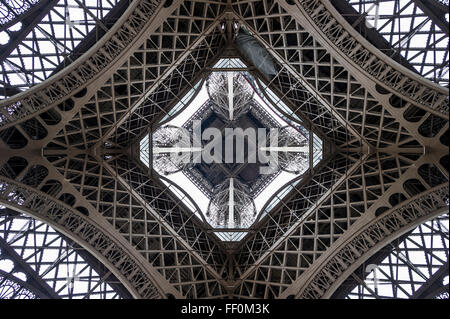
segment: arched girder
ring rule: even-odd
[[[350,275],[365,261],[390,242],[411,230],[417,226],[448,211],[448,206],[444,199],[448,189],[448,183],[444,183],[408,200],[373,219],[364,221],[360,220],[366,225],[354,228],[356,233],[346,235],[347,239],[332,252],[333,257],[321,261],[321,266],[313,271],[306,272],[312,276],[304,284],[296,283],[286,290],[282,296],[286,297],[291,294],[299,298],[329,298],[344,280]]]
[[[154,286],[155,279],[159,274],[148,269],[147,265],[135,257],[128,247],[116,237],[111,235],[105,227],[89,220],[79,212],[75,211],[70,207],[63,203],[53,199],[46,194],[5,177],[0,177],[1,189],[0,199],[3,205],[43,221],[73,240],[101,261],[116,276],[135,298],[163,298],[169,292],[177,296],[177,291],[168,289],[169,285],[164,288],[160,286]]]
[[[27,12],[19,16],[20,19],[14,19],[14,23],[20,20],[20,21],[24,27],[18,33],[14,33],[6,47],[2,48],[2,51],[0,55],[0,63],[4,61],[9,55],[26,36],[42,19],[51,9],[59,0],[53,0],[47,2],[41,1],[36,4],[30,8]],[[0,32],[1,32],[4,26],[2,25],[0,28]]]
[[[283,219],[278,218],[276,214],[262,225],[257,233],[242,243],[241,251],[236,256],[235,266],[243,281],[238,281],[235,294],[239,296],[262,297],[272,296],[277,297],[290,295],[289,291],[306,284],[315,272],[326,264],[338,245],[346,238],[353,238],[353,233],[359,229],[361,224],[374,218],[376,212],[393,206],[413,196],[418,190],[404,187],[405,182],[416,179],[420,180],[421,189],[430,189],[435,185],[435,181],[426,181],[421,177],[427,178],[421,168],[435,162],[439,155],[431,154],[421,156],[416,154],[411,160],[408,154],[375,153],[370,155],[352,174],[347,175],[340,187],[336,186],[328,198],[320,205],[316,206],[310,218],[302,218],[290,232],[290,236],[283,237],[287,225],[293,225],[298,218],[293,216],[301,215],[307,206],[301,198],[287,199],[280,211],[285,211]],[[301,196],[309,195],[311,201],[316,202],[317,190],[311,194],[300,188]],[[438,183],[444,183],[448,180],[441,172]],[[260,249],[270,252],[262,259],[258,259],[261,254]],[[274,237],[280,241],[272,241],[273,232],[279,227],[278,234]],[[272,247],[266,243],[275,243]],[[320,170],[315,174],[320,176]],[[245,272],[247,278],[241,275]]]
[[[176,1],[168,8],[164,8],[162,2],[154,0],[139,1],[135,0],[107,33],[91,48],[73,63],[48,79],[26,91],[4,100],[0,101],[0,114],[1,118],[0,125],[4,128],[11,127],[19,121],[30,118],[37,113],[47,110],[59,104],[80,92],[81,98],[78,102],[82,105],[87,102],[93,93],[93,87],[105,82],[116,67],[122,65],[127,58],[130,51],[138,47],[145,38],[141,34],[151,34],[167,17],[181,1]],[[82,90],[88,85],[92,86],[87,92]]]
[[[4,30],[17,22],[22,20],[26,16],[34,13],[32,12],[41,5],[38,0],[22,1],[21,7],[11,7],[5,0],[1,1],[1,3],[4,7],[2,11],[3,16],[0,20],[0,32]]]
[[[328,1],[305,0],[295,1],[290,5],[284,0],[276,0],[282,7],[289,11],[291,15],[328,48],[332,51],[335,57],[344,65],[349,68],[354,76],[365,85],[372,95],[386,101],[382,105],[390,105],[386,99],[376,90],[376,85],[380,86],[396,95],[400,95],[401,99],[438,116],[445,118],[448,114],[447,90],[409,70],[387,57],[360,35],[337,11]]]
[[[35,181],[31,180],[26,182],[30,185],[28,188],[36,191],[44,190],[51,193],[53,200],[59,201],[63,200],[73,207],[82,208],[81,211],[89,213],[86,221],[87,225],[91,222],[102,227],[107,233],[104,237],[110,236],[119,245],[124,248],[124,252],[128,254],[128,258],[145,270],[148,276],[150,274],[157,283],[159,291],[163,291],[163,295],[169,293],[175,296],[179,296],[178,292],[162,277],[132,245],[133,244],[122,237],[117,231],[120,225],[112,224],[100,214],[96,205],[89,202],[85,196],[75,188],[73,183],[68,183],[67,179],[74,176],[69,165],[63,167],[68,171],[58,171],[58,166],[49,162],[46,158],[41,156],[41,150],[37,149],[33,149],[33,144],[28,148],[21,150],[11,150],[7,153],[1,153],[0,158],[0,167],[4,167],[8,166],[12,158],[18,158],[27,159],[26,167],[16,174],[8,170],[2,172],[2,175],[13,178],[17,181],[21,181],[28,180],[27,176],[34,175],[31,170],[34,166],[38,166],[46,170],[41,177],[37,176]],[[79,157],[84,151],[77,149],[69,149],[67,156]],[[61,186],[58,190],[49,190],[47,186],[48,182],[57,183]],[[13,166],[15,161],[12,161]],[[83,174],[87,173],[84,170]],[[128,284],[127,288],[131,287]],[[57,152],[56,154],[62,155]]]
[[[410,115],[411,111],[423,111],[415,106],[400,99],[402,104],[397,106],[394,95],[374,82],[370,74],[349,62],[350,59],[339,50],[314,23],[309,21],[305,14],[294,9],[298,7],[282,4],[289,8],[283,9],[276,1],[264,2],[250,2],[246,4],[239,3],[233,7],[239,20],[244,22],[277,60],[287,70],[276,75],[271,81],[275,86],[280,86],[282,95],[298,104],[297,109],[314,121],[316,125],[338,143],[355,143],[345,132],[350,132],[359,140],[366,140],[372,147],[385,147],[389,144],[409,143],[414,139],[424,145],[429,145],[429,140],[419,132],[420,125],[438,116],[425,112],[417,119]],[[314,107],[308,107],[304,100],[304,94],[301,89],[302,83],[297,84],[296,78],[304,79],[302,82],[309,83],[314,96],[318,96],[327,103],[311,103]],[[445,119],[437,117],[444,122]],[[430,112],[435,112],[428,108]]]
[[[2,32],[2,43],[8,42],[5,46],[5,54],[10,52],[0,64],[3,81],[9,85],[20,90],[27,89],[45,80],[75,60],[103,36],[108,29],[105,25],[112,26],[114,22],[123,12],[128,4],[128,0],[117,0],[92,2],[88,0],[76,0],[70,1],[61,0],[54,2],[48,8],[50,1],[42,1],[36,4],[29,10],[17,18],[9,28]],[[14,6],[20,5],[20,1],[10,2]],[[0,89],[0,94],[8,96]],[[21,3],[31,3],[25,0]]]
[[[446,289],[448,295],[448,284],[446,288],[444,279],[448,274],[448,213],[445,213],[425,222],[390,242],[367,260],[339,286],[330,298],[347,298],[351,299],[380,298],[399,298],[420,299],[434,298]]]
[[[28,145],[20,150],[9,149],[0,139],[0,168],[14,155],[32,160],[26,166],[39,165],[46,167],[52,176],[63,183],[64,191],[75,198],[76,203],[88,207],[89,217],[103,225],[113,225],[111,235],[126,243],[134,254],[143,254],[142,265],[155,268],[179,292],[188,296],[224,296],[224,290],[246,285],[254,292],[249,294],[236,292],[236,296],[254,296],[277,297],[294,282],[303,278],[308,266],[312,272],[317,271],[320,256],[328,256],[336,245],[348,237],[379,208],[393,206],[390,200],[401,202],[411,197],[401,183],[408,177],[416,179],[428,189],[427,178],[433,179],[435,169],[448,180],[448,174],[441,159],[449,151],[445,135],[448,130],[448,120],[439,109],[433,110],[429,104],[441,106],[449,93],[388,61],[391,68],[380,72],[384,62],[377,50],[368,49],[352,28],[331,28],[342,18],[334,14],[331,20],[327,12],[334,11],[327,1],[293,1],[275,0],[248,3],[272,6],[265,14],[270,19],[275,16],[282,21],[289,15],[285,12],[273,14],[270,10],[279,4],[294,16],[290,23],[298,21],[308,27],[308,31],[297,29],[265,32],[258,28],[252,28],[256,35],[279,53],[279,63],[285,66],[270,85],[278,81],[280,95],[291,99],[290,108],[305,103],[302,92],[295,85],[299,80],[306,81],[315,95],[319,90],[328,109],[321,103],[311,104],[304,114],[324,130],[328,127],[327,136],[337,144],[336,155],[350,159],[344,165],[331,164],[322,171],[318,168],[294,192],[298,197],[283,201],[281,209],[256,226],[240,245],[233,266],[228,267],[229,255],[221,267],[217,267],[221,258],[207,260],[212,254],[221,255],[214,245],[214,240],[205,239],[202,228],[191,226],[191,219],[180,214],[171,214],[166,208],[175,207],[181,211],[179,202],[171,204],[165,188],[156,189],[151,174],[135,165],[117,165],[108,169],[117,158],[126,163],[128,157],[97,147],[95,157],[88,148],[104,139],[104,132],[111,136],[107,142],[126,147],[151,121],[164,115],[166,107],[181,97],[183,90],[161,99],[149,99],[149,107],[137,107],[134,101],[146,95],[146,88],[154,89],[152,96],[163,95],[188,77],[183,67],[186,60],[174,58],[149,65],[143,56],[148,53],[187,56],[199,74],[207,69],[208,61],[197,62],[207,55],[210,60],[222,47],[221,24],[212,18],[208,21],[216,26],[214,35],[207,34],[203,15],[187,20],[203,26],[198,32],[205,41],[192,40],[200,49],[193,49],[190,41],[183,50],[164,48],[162,39],[168,35],[158,23],[148,24],[134,36],[140,39],[124,48],[117,59],[101,60],[106,76],[95,75],[88,84],[74,87],[60,95],[61,84],[52,94],[52,102],[40,110],[42,89],[55,82],[50,81],[29,93],[37,97],[34,101],[38,107],[20,117],[12,109],[4,127],[13,127],[26,138]],[[312,63],[315,74],[290,72],[291,61],[285,56],[303,50],[312,50]],[[295,32],[312,34],[311,47],[281,49],[285,44],[276,41]],[[130,88],[141,84],[130,73],[155,67],[159,69],[151,80],[162,85],[144,84],[142,89],[129,93]],[[46,124],[39,114],[52,108],[62,117],[57,125]],[[34,141],[35,133],[41,133],[36,122],[31,130],[24,121],[34,117],[49,133],[47,137]],[[161,23],[174,18],[179,1],[160,11]],[[159,223],[149,217],[157,213],[144,210],[158,201],[165,221]],[[59,112],[55,106],[75,93],[72,110]],[[354,174],[346,174],[353,163],[365,152],[373,152],[355,170]],[[310,209],[311,219],[296,229],[292,229],[302,212]],[[314,20],[298,8],[300,4],[320,4],[310,15],[318,19]],[[407,111],[411,107],[425,113],[417,122],[409,121]],[[293,241],[307,243],[302,254],[293,252]],[[401,86],[403,93],[395,93],[400,99],[400,106],[391,105],[390,97]],[[138,47],[151,36],[157,37],[156,46]],[[117,32],[122,26],[129,32],[130,26],[119,25],[127,19],[123,17],[114,27]],[[422,164],[427,165],[425,177],[416,172]],[[342,32],[341,37],[335,41],[329,40],[333,32]],[[165,233],[165,222],[172,226],[170,238]],[[259,19],[252,10],[244,20]],[[345,127],[357,132],[348,140]],[[323,72],[323,67],[338,70],[332,75]],[[155,30],[143,40],[144,28]],[[358,143],[364,138],[371,147],[361,147]],[[93,68],[89,65],[78,74],[92,72]],[[221,39],[210,46],[210,40],[217,35]],[[258,275],[267,270],[270,275],[267,279]],[[175,81],[161,82],[162,77],[171,78]],[[194,264],[199,262],[201,271],[194,270]],[[172,260],[188,263],[174,266]],[[70,74],[71,66],[59,74]],[[192,84],[195,76],[182,83]],[[210,3],[204,0],[183,3]],[[164,73],[164,67],[171,68],[173,72]],[[118,105],[118,100],[128,100],[125,104]],[[26,169],[15,181],[24,178]],[[304,257],[313,256],[306,265]],[[10,132],[2,129],[2,138]],[[332,57],[328,62],[322,52]],[[334,136],[336,127],[343,130]],[[338,179],[341,183],[336,187],[332,186]],[[199,281],[204,286],[196,291]],[[323,82],[331,88],[323,89]],[[188,273],[181,279],[174,277]],[[120,34],[122,41],[128,35]],[[174,69],[172,63],[181,63]],[[226,279],[237,280],[227,284]],[[419,159],[423,153],[427,160]],[[287,232],[293,236],[283,237]]]

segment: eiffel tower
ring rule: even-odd
[[[217,298],[254,299],[387,298],[448,298],[449,122],[449,0],[98,0],[0,0],[0,298],[80,298],[115,299]],[[171,162],[166,148],[172,146],[177,130],[193,130],[193,120],[222,131],[226,128],[278,128],[283,131],[279,170],[271,175],[258,174],[261,165],[248,162],[182,164]]]

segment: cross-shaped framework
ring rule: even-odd
[[[118,17],[108,30],[99,32],[98,41],[71,62],[67,60],[64,68],[35,86],[0,102],[0,197],[1,205],[44,221],[85,249],[108,269],[135,298],[215,298],[228,297],[251,298],[318,298],[331,296],[354,270],[394,239],[421,223],[448,211],[448,90],[392,59],[377,47],[375,40],[363,36],[332,1],[318,0],[211,1],[207,0],[181,1],[133,0],[128,7],[114,12]],[[133,160],[135,150],[129,147],[172,109],[210,70],[221,57],[239,57],[249,66],[264,93],[268,87],[287,107],[284,111],[287,118],[297,117],[329,146],[322,163],[310,169],[303,179],[280,190],[288,194],[268,207],[266,215],[249,229],[238,245],[227,246],[189,211],[182,200],[171,195],[168,186],[155,180],[148,168]],[[275,71],[264,72],[257,59],[241,48],[235,39],[239,27],[244,27],[276,64]],[[5,94],[17,93],[17,87],[5,86]]]

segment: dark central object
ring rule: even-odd
[[[229,178],[232,177],[248,187],[251,197],[254,198],[277,176],[279,172],[270,175],[260,174],[260,168],[263,164],[258,161],[255,163],[248,163],[248,141],[245,137],[244,148],[244,162],[240,163],[236,162],[236,157],[233,163],[225,163],[225,152],[223,151],[222,163],[212,163],[210,164],[202,162],[194,165],[184,170],[184,172],[189,179],[211,199],[214,187],[222,183]],[[207,100],[199,109],[183,126],[191,132],[193,131],[193,121],[197,120],[201,121],[201,132],[211,127],[219,129],[222,133],[222,145],[225,145],[225,128],[239,128],[245,131],[248,128],[254,129],[256,133],[260,127],[266,129],[268,141],[269,128],[280,128],[278,122],[254,100],[250,100],[248,110],[233,121],[228,121],[215,112],[212,100]],[[202,141],[203,145],[207,144],[210,141]]]

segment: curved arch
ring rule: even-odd
[[[363,72],[368,75],[378,84],[393,93],[397,94],[401,94],[404,99],[441,117],[446,117],[448,113],[447,94],[446,89],[424,78],[410,70],[388,57],[373,45],[351,26],[334,7],[329,1],[303,0],[297,1],[297,7],[304,12],[302,19],[314,24],[314,28],[334,47],[340,51],[348,61],[359,68]]]
[[[16,23],[21,21],[25,15],[29,15],[33,11],[43,5],[45,1],[35,0],[31,0],[29,1],[22,1],[21,6],[12,8],[4,6],[1,11],[0,24],[0,32],[5,30]]]
[[[332,255],[321,263],[303,286],[298,289],[296,293],[296,298],[326,298],[330,297],[343,281],[359,267],[364,262],[388,243],[409,231],[424,222],[439,215],[448,210],[448,204],[443,199],[446,195],[448,198],[448,183],[444,183],[410,199],[376,218],[368,222],[360,228],[334,251]]]
[[[429,299],[428,295],[444,284],[444,278],[448,273],[448,226],[449,216],[447,212],[424,222],[406,233],[390,242],[367,260],[339,286],[330,298],[366,299],[366,297],[380,299],[390,298]]]
[[[28,283],[20,279],[15,276],[0,269],[0,282],[3,282],[0,286],[0,299],[14,299],[9,297],[14,297],[15,294],[26,298],[17,298],[20,299],[30,299],[45,298],[49,297]],[[5,286],[12,289],[13,296],[8,296],[8,289],[5,291],[3,290]]]
[[[143,19],[142,15],[148,18],[159,15],[157,11],[162,9],[161,1],[151,0],[139,1],[135,0],[129,6],[124,13],[107,33],[79,58],[68,66],[46,80],[21,93],[0,101],[0,127],[5,128],[13,126],[18,122],[30,118],[36,114],[47,110],[82,90],[88,84],[94,81],[103,74],[103,70],[111,65],[113,61],[117,61],[129,45],[134,43],[141,38],[137,35],[151,23],[152,19]],[[132,25],[134,30],[129,29],[126,25]]]
[[[149,274],[134,258],[129,255],[125,247],[113,240],[114,236],[108,236],[100,225],[96,225],[93,221],[89,220],[81,213],[71,208],[64,204],[55,201],[39,191],[28,188],[26,186],[3,177],[0,177],[0,201],[3,205],[24,213],[44,222],[50,225],[57,230],[73,240],[88,251],[105,265],[116,276],[135,298],[162,298],[165,294],[162,287],[157,286],[154,282],[153,274]],[[18,201],[14,202],[18,197]]]

